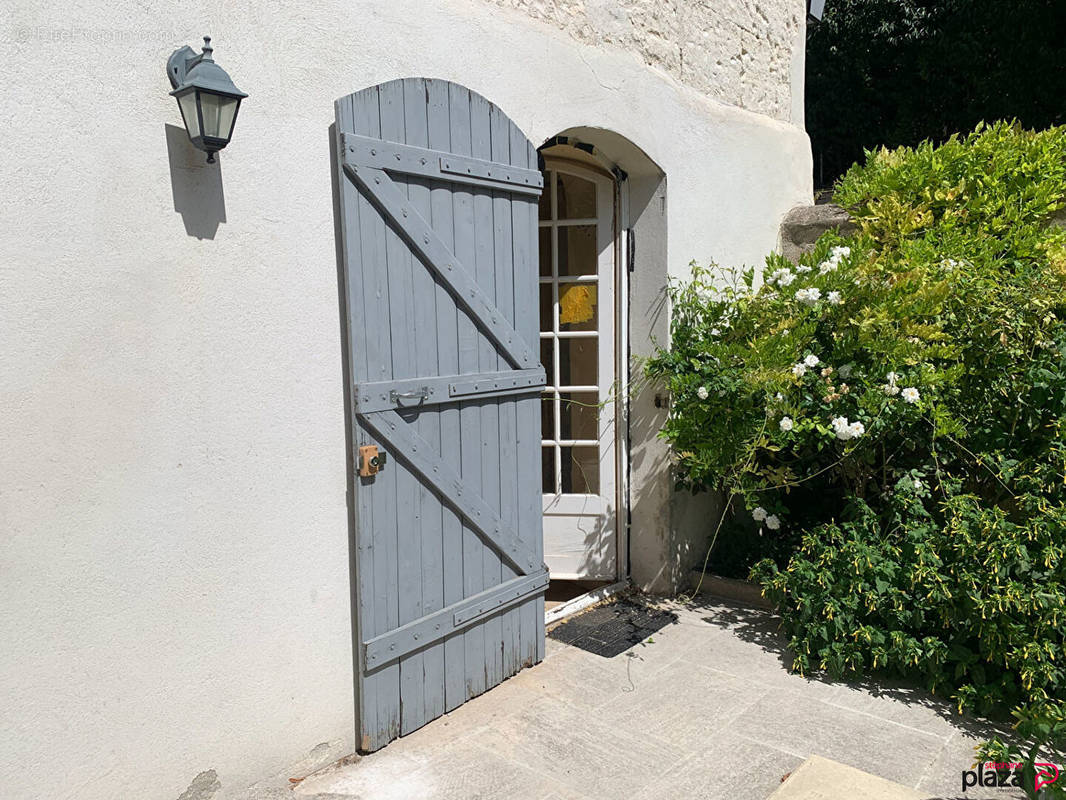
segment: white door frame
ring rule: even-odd
[[[608,171],[594,165],[546,156],[545,171],[571,175],[596,184],[596,219],[568,220],[571,224],[597,224],[598,268],[594,282],[588,278],[557,278],[559,227],[557,211],[557,180],[549,180],[545,190],[551,192],[551,220],[540,225],[551,229],[550,242],[554,278],[549,281],[552,291],[553,319],[550,332],[542,332],[542,339],[563,341],[581,336],[560,331],[558,310],[560,293],[569,286],[595,282],[597,293],[597,385],[582,388],[595,391],[600,407],[598,427],[599,457],[599,494],[544,494],[545,558],[553,578],[615,581],[628,574],[627,478],[628,450],[626,417],[628,373],[627,314],[628,262],[627,243],[623,235],[626,210],[624,184]],[[542,431],[542,443],[555,448],[554,465],[556,488],[562,488],[561,466],[558,456],[567,445],[561,434],[559,389],[560,381],[558,349],[552,344],[552,364],[546,364],[549,386],[556,387],[549,423],[559,429]]]

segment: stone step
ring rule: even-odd
[[[929,800],[929,795],[840,763],[815,755],[809,758],[782,783],[767,800]]]

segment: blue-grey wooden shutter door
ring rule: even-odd
[[[387,466],[373,478],[356,478],[354,569],[358,749],[369,752],[445,713],[543,658],[545,571],[541,520],[539,388],[545,383],[538,356],[537,203],[542,185],[534,146],[498,108],[462,86],[439,80],[409,79],[389,82],[344,97],[335,104],[343,268],[354,447],[376,443],[387,455]]]

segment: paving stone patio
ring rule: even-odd
[[[954,715],[950,707],[918,691],[880,682],[858,685],[806,679],[788,672],[784,641],[773,614],[710,599],[693,603],[661,602],[655,605],[677,618],[643,641],[609,658],[549,638],[544,662],[377,753],[311,775],[293,787],[262,785],[248,792],[247,800],[293,797],[304,800],[502,798],[509,800],[595,800],[689,798],[764,800],[811,755],[819,755],[917,790],[925,797],[976,800],[1016,800],[1023,796],[1007,789],[962,789],[962,774],[974,761],[973,745],[993,731],[983,723]],[[826,786],[826,798],[845,797]]]

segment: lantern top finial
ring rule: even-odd
[[[203,36],[204,42],[202,53],[196,55],[193,50],[187,47],[175,52],[168,63],[168,71],[174,91],[170,94],[178,95],[191,89],[199,89],[214,93],[243,98],[248,96],[235,86],[229,76],[213,59],[213,49],[210,36]]]

